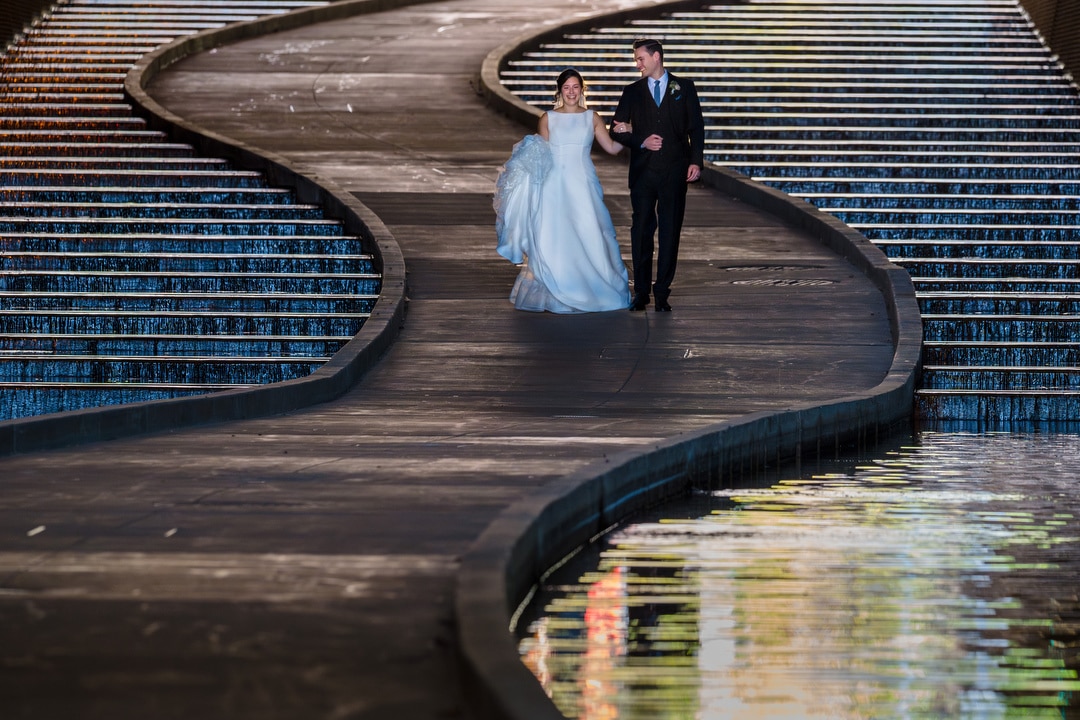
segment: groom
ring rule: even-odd
[[[634,280],[634,294],[630,310],[643,311],[649,303],[651,286],[657,312],[671,311],[668,297],[675,272],[688,183],[699,179],[703,163],[704,145],[704,120],[693,81],[670,74],[664,67],[664,52],[659,40],[636,40],[633,45],[635,63],[643,78],[625,87],[614,115],[613,135],[618,142],[630,148],[629,184],[632,209],[631,245]],[[658,234],[655,284],[653,280],[654,235]]]

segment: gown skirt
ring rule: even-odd
[[[590,155],[593,143],[593,111],[577,113],[548,112],[549,141],[538,135],[527,135],[513,150],[497,181],[494,202],[499,255],[522,266],[509,297],[518,309],[537,312],[572,313],[608,311],[628,308],[630,301],[628,274],[617,243],[615,229],[603,199],[603,191]]]

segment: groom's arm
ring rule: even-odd
[[[702,108],[693,82],[685,79],[679,79],[685,88],[688,135],[690,146],[690,163],[700,168],[704,166],[704,153],[705,129]]]

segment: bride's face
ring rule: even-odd
[[[575,77],[569,77],[563,84],[561,88],[561,94],[564,104],[572,107],[577,106],[581,98],[582,92],[582,86],[579,80]]]

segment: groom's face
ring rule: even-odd
[[[644,46],[637,48],[634,52],[634,56],[635,64],[642,77],[648,77],[652,76],[662,67],[661,56],[659,52],[651,53]]]

